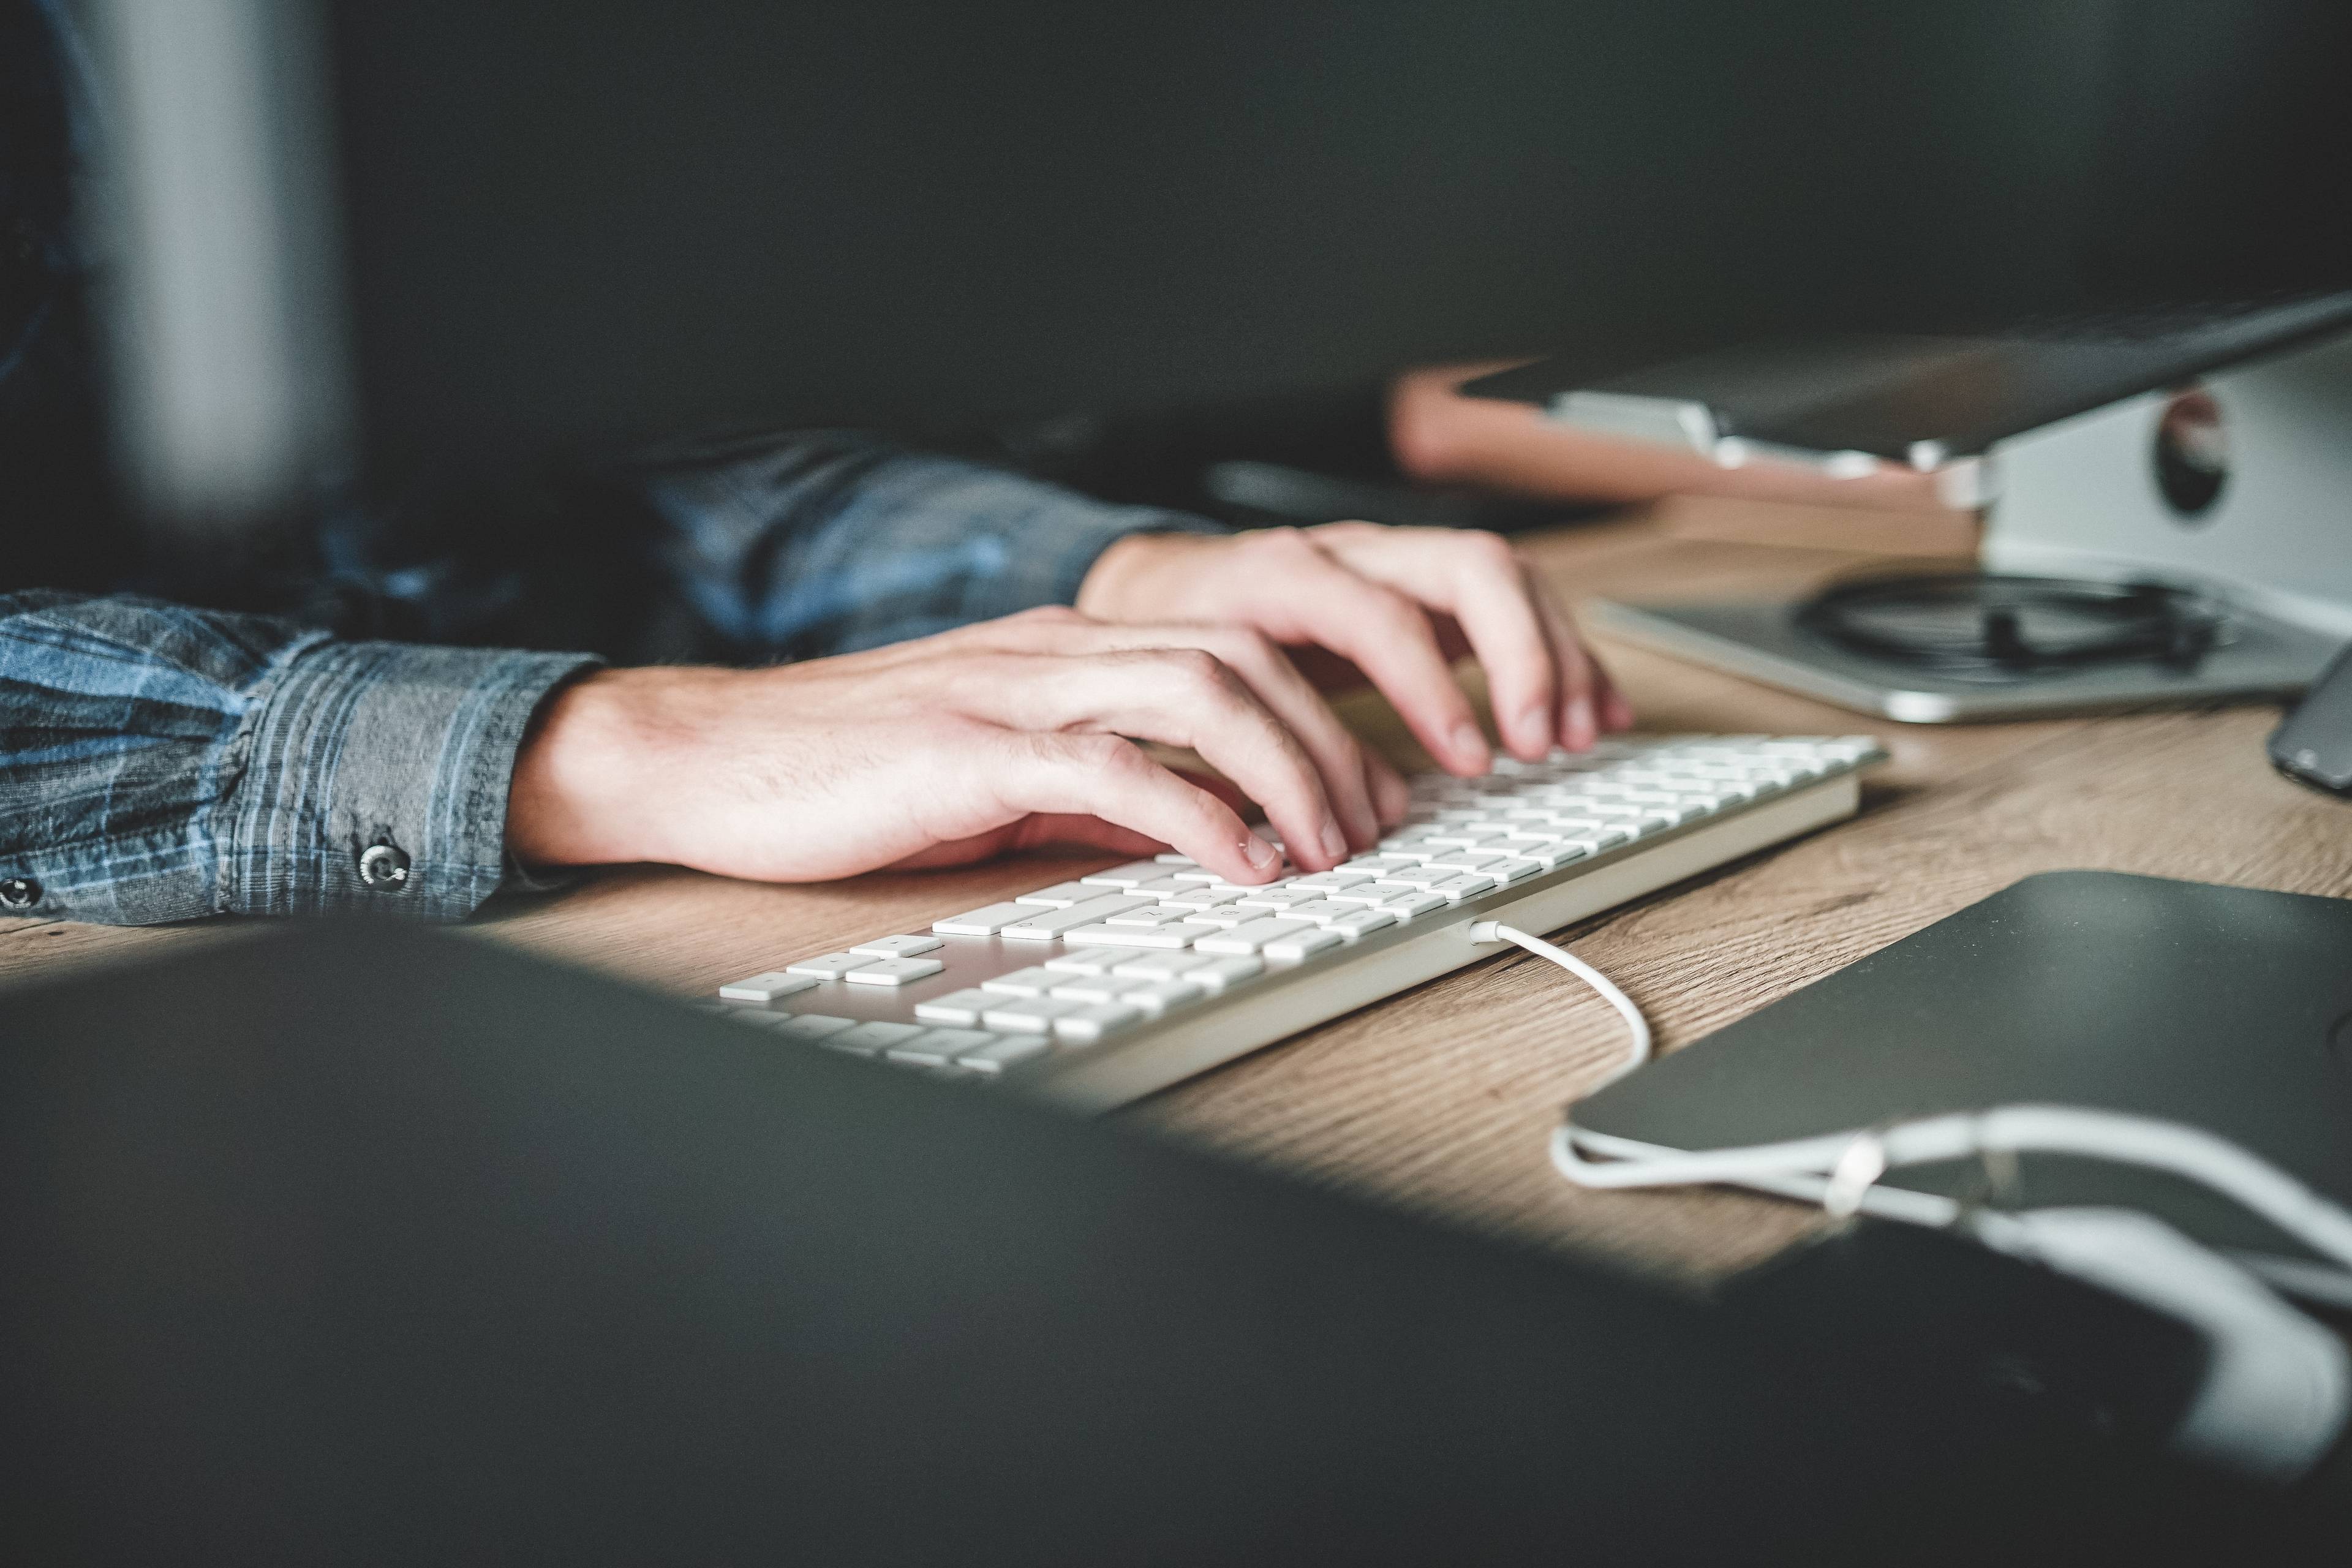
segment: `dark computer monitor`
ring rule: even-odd
[[[136,474],[165,511],[249,512],[354,458],[379,478],[435,461],[604,448],[696,426],[938,419],[1123,406],[1360,383],[1411,363],[1572,348],[1596,364],[1633,365],[1773,331],[1928,324],[2072,302],[2097,278],[2147,289],[2273,287],[2346,268],[2346,20],[2319,0],[1891,6],[1855,0],[1775,7],[1708,0],[1097,5],[641,0],[103,0],[124,102],[134,320],[124,407]]]

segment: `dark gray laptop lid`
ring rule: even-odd
[[[2179,1121],[2233,1140],[2341,1202],[2352,1202],[2352,901],[2080,869],[2032,876],[1633,1074],[1573,1109],[1576,1124],[1591,1131],[1676,1148],[1708,1149],[1817,1135],[1910,1117],[2019,1102],[2085,1105]],[[2067,1159],[2027,1157],[2003,1204],[2122,1203],[2157,1212],[2213,1244],[2280,1247],[2284,1238],[2231,1205],[2171,1178]],[[1977,1166],[1955,1164],[1897,1173],[1889,1181],[1956,1195],[1994,1196]]]

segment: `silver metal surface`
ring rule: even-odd
[[[1610,633],[1679,658],[1861,712],[1910,723],[1942,723],[2293,696],[2307,687],[2336,650],[2336,643],[2323,635],[2250,612],[2233,613],[2234,640],[2206,656],[2194,669],[2179,670],[2148,661],[2037,675],[2030,679],[1999,685],[1945,678],[1871,659],[1818,642],[1796,626],[1790,600],[1631,605],[1597,600],[1587,608],[1593,625]]]

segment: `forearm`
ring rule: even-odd
[[[740,659],[809,658],[875,647],[1044,605],[1070,604],[1098,556],[1117,541],[1140,533],[1227,531],[1209,520],[1154,508],[1110,506],[1039,479],[961,458],[904,451],[869,436],[808,431],[719,451],[699,449],[650,464],[644,479],[647,497],[663,524],[656,554],[686,597]]]

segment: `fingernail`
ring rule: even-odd
[[[1243,857],[1255,870],[1264,871],[1271,868],[1278,860],[1277,851],[1263,838],[1255,833],[1250,833],[1239,845]]]
[[[1483,735],[1475,724],[1465,723],[1454,730],[1451,738],[1452,748],[1458,761],[1466,765],[1482,771],[1489,765],[1491,758]]]
[[[1514,728],[1520,740],[1520,748],[1523,752],[1531,755],[1539,755],[1549,749],[1551,741],[1545,706],[1540,704],[1523,710]]]
[[[1347,858],[1348,845],[1346,836],[1336,820],[1327,820],[1321,831],[1320,843],[1325,855],[1335,863]]]

